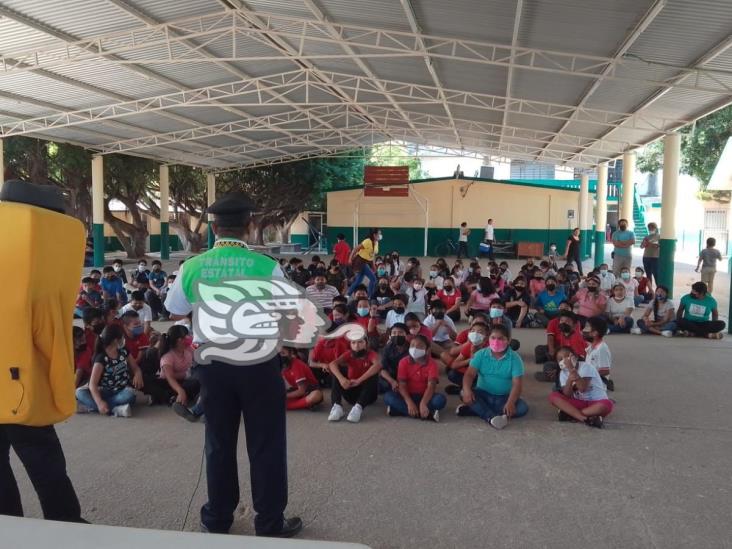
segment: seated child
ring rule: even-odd
[[[330,363],[349,350],[349,345],[345,338],[340,338],[330,339],[322,337],[318,339],[314,348],[310,353],[309,364],[313,372],[321,387],[326,387],[331,385],[331,377],[329,367]],[[346,305],[342,303],[338,303],[333,308],[331,312],[332,322],[329,332],[335,329],[347,321],[348,314]]]
[[[501,325],[493,325],[490,331],[487,348],[480,349],[471,359],[463,380],[461,396],[463,403],[457,409],[457,416],[478,416],[496,429],[503,429],[508,425],[509,419],[525,416],[528,411],[528,405],[520,398],[522,390],[522,379],[524,372],[524,366],[521,357],[509,347],[510,338],[505,327]]]
[[[401,360],[405,357],[409,355],[409,347],[410,343],[407,340],[408,327],[402,323],[396,323],[391,328],[389,332],[389,338],[381,354],[381,364],[382,368],[379,375],[378,385],[379,393],[384,393],[390,390],[394,391],[398,391],[398,367]]]
[[[588,319],[587,326],[589,327],[588,334],[590,339],[590,343],[586,348],[586,357],[585,362],[593,366],[599,373],[608,390],[614,391],[614,382],[610,378],[610,371],[612,364],[612,356],[609,348],[604,339],[608,326],[605,320],[601,317],[593,317]]]
[[[78,387],[85,383],[87,383],[90,377],[92,369],[91,358],[92,360],[92,350],[88,345],[85,330],[78,326],[74,326],[72,332],[74,351],[75,377],[75,387]]]
[[[323,400],[323,394],[319,387],[318,381],[309,367],[297,357],[297,350],[290,347],[283,347],[280,352],[280,356],[283,364],[282,375],[287,391],[287,400],[286,404],[287,410],[310,409],[315,409]]]
[[[197,422],[203,414],[203,407],[199,398],[200,390],[200,384],[197,379],[192,377],[193,359],[193,350],[188,329],[182,325],[173,325],[161,336],[159,345],[160,353],[160,365],[159,378],[167,382],[171,395],[175,397],[172,407],[176,414],[190,422]]]
[[[82,280],[82,286],[77,298],[76,305],[74,313],[76,317],[82,318],[84,310],[91,308],[99,308],[102,304],[102,294],[96,289],[97,285],[95,279],[91,277],[84,277]]]
[[[580,362],[570,347],[561,347],[556,355],[561,369],[559,379],[561,390],[552,392],[549,398],[550,403],[558,409],[558,421],[580,421],[591,427],[603,428],[603,418],[611,413],[613,409],[613,402],[609,400],[599,372],[587,362]]]
[[[91,376],[88,386],[79,387],[76,391],[76,396],[78,403],[77,412],[82,413],[93,412],[120,417],[131,417],[131,405],[136,399],[134,390],[128,386],[130,381],[129,377],[130,369],[133,373],[132,382],[133,387],[139,390],[143,387],[142,374],[134,358],[130,357],[124,347],[124,331],[119,325],[111,325],[106,327],[97,340]]]
[[[379,358],[376,352],[368,349],[368,343],[366,337],[350,342],[350,350],[344,353],[329,365],[332,376],[332,387],[331,398],[333,405],[327,421],[335,422],[341,420],[345,414],[342,405],[342,398],[353,405],[346,420],[353,423],[358,423],[361,419],[364,408],[376,401],[377,397],[377,377],[381,367]]]
[[[439,357],[441,353],[450,349],[454,344],[454,339],[457,335],[455,324],[451,318],[446,315],[445,305],[440,300],[436,300],[431,303],[431,309],[430,313],[424,320],[423,325],[431,331],[432,335],[432,341],[431,348],[432,356]]]
[[[552,321],[547,328],[546,334],[547,338],[547,345],[540,345],[535,348],[535,359],[537,364],[543,364],[542,371],[536,372],[535,376],[538,381],[556,381],[559,368],[556,358],[556,352],[560,347],[567,346],[573,349],[580,358],[584,359],[586,343],[579,328],[579,322],[572,311],[564,309],[560,311],[556,324]]]
[[[445,392],[449,394],[459,394],[463,383],[463,377],[468,368],[469,362],[474,355],[488,345],[488,337],[489,329],[487,323],[485,322],[474,322],[468,334],[468,342],[461,346],[458,354],[455,358],[450,360],[449,353],[444,353],[442,359],[446,366],[448,379],[454,384],[445,388]]]
[[[676,311],[674,302],[668,298],[668,287],[661,285],[656,287],[655,296],[647,306],[642,318],[637,321],[637,327],[631,329],[631,333],[638,335],[645,334],[661,335],[665,337],[672,337],[676,329],[676,323],[675,321]]]
[[[445,396],[435,391],[439,376],[438,366],[430,355],[430,343],[424,336],[416,335],[410,344],[409,351],[409,356],[402,358],[398,366],[398,392],[390,391],[385,394],[384,401],[387,406],[387,416],[408,416],[425,420],[439,421],[439,411],[445,407],[446,403]]]

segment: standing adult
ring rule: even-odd
[[[489,244],[490,248],[488,254],[490,260],[494,260],[494,249],[495,235],[494,230],[493,219],[489,218],[487,222],[486,226],[484,230],[484,242]]]
[[[72,324],[74,305],[78,293],[80,268],[84,260],[84,228],[79,221],[64,214],[64,201],[60,189],[12,180],[6,181],[0,194],[0,245],[14,254],[18,264],[12,269],[4,269],[0,277],[3,286],[23,295],[21,299],[13,298],[0,301],[0,314],[4,320],[3,339],[0,355],[4,370],[0,386],[0,515],[23,516],[22,500],[10,462],[10,448],[14,450],[25,469],[38,496],[44,519],[82,523],[80,505],[66,468],[66,461],[54,424],[69,418],[75,412]]]
[[[612,242],[614,246],[613,263],[613,272],[616,277],[620,277],[620,273],[623,268],[627,268],[630,270],[632,262],[632,249],[635,242],[635,236],[633,232],[628,229],[628,221],[625,219],[620,219],[618,223],[618,229],[612,235]]]
[[[467,226],[467,222],[462,222],[460,226],[458,244],[457,259],[468,256],[468,246],[467,248],[468,237],[470,233],[470,230]]]
[[[656,223],[651,222],[647,225],[649,234],[643,240],[640,247],[643,249],[643,264],[646,275],[652,286],[658,286],[658,266],[660,251],[660,234]]]
[[[239,425],[243,417],[249,461],[256,534],[260,536],[291,537],[302,529],[301,518],[285,519],[283,513],[287,504],[286,409],[285,387],[281,374],[281,358],[277,353],[273,358],[254,364],[243,365],[215,359],[208,364],[200,364],[195,368],[202,390],[205,417],[205,445],[208,501],[201,509],[201,529],[206,532],[228,533],[233,521],[233,513],[239,501],[238,467],[236,453]],[[194,319],[206,310],[193,310],[193,305],[199,300],[196,284],[199,280],[213,286],[224,279],[245,280],[253,277],[278,279],[284,277],[277,261],[249,250],[246,244],[254,204],[239,192],[222,196],[207,209],[214,217],[212,227],[217,239],[213,249],[184,262],[166,300],[166,306],[174,319],[183,319],[193,311]],[[214,268],[218,265],[228,265],[226,269]]]
[[[364,276],[369,280],[368,295],[372,299],[376,286],[377,280],[374,273],[375,269],[374,262],[375,257],[379,252],[379,242],[382,238],[381,230],[377,228],[372,228],[369,232],[368,236],[355,248],[351,254],[351,267],[354,273],[354,279],[347,291],[347,295],[352,295]]]
[[[582,264],[580,252],[581,234],[579,228],[575,228],[568,237],[565,252],[565,258],[567,266],[574,263],[580,276],[583,276]]]

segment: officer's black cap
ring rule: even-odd
[[[214,215],[214,222],[220,227],[244,227],[249,221],[251,214],[255,209],[254,203],[243,193],[236,192],[223,195],[207,208],[208,213]]]

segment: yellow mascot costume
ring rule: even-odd
[[[15,180],[5,182],[0,193],[0,257],[5,266],[0,271],[0,284],[5,290],[0,306],[3,328],[0,332],[0,514],[22,516],[20,496],[9,462],[9,448],[13,448],[25,467],[38,494],[45,518],[57,520],[81,521],[78,500],[66,472],[64,456],[53,425],[68,418],[75,410],[73,344],[72,339],[73,311],[84,260],[85,234],[82,222],[64,214],[64,197],[59,188],[32,184]]]

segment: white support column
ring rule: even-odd
[[[160,211],[160,256],[161,260],[168,260],[170,256],[169,229],[169,166],[164,164],[159,166]]]
[[[589,195],[589,174],[581,174],[578,210],[578,224],[576,225],[580,230],[581,242],[585,243],[589,237],[587,230],[589,211],[589,203],[588,199]],[[580,251],[580,258],[585,257],[585,246],[582,244]]]
[[[210,172],[206,174],[207,188],[207,206],[210,206],[214,203],[216,194],[216,189],[215,174]],[[208,225],[208,246],[210,250],[213,246],[215,241],[215,236],[212,229],[211,224],[213,217],[210,213],[207,217]]]
[[[623,156],[622,194],[621,195],[621,207],[619,211],[620,217],[628,220],[628,229],[633,230],[634,226],[633,206],[635,181],[634,176],[636,164],[636,152],[626,152]]]
[[[660,253],[658,269],[660,284],[665,285],[669,290],[670,296],[673,296],[674,264],[676,233],[676,221],[678,178],[680,166],[680,133],[673,133],[666,136],[664,140],[664,155],[663,176],[660,247]]]
[[[607,221],[607,190],[608,164],[604,162],[598,165],[598,176],[596,192],[595,238],[595,265],[596,267],[604,263],[605,232]]]
[[[105,258],[104,231],[104,171],[103,156],[99,155],[93,155],[92,160],[92,230],[94,253],[94,266],[100,268],[104,266]]]

